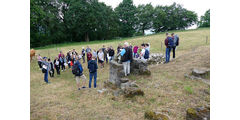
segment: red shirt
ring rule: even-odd
[[[89,51],[87,54],[87,59],[88,61],[92,59],[92,55]]]

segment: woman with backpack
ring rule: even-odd
[[[78,57],[72,68],[72,72],[75,76],[78,90],[80,90],[80,79],[84,80],[83,81],[83,85],[82,88],[87,88],[85,87],[86,83],[86,77],[83,73],[83,69],[81,63],[80,64],[80,60]]]

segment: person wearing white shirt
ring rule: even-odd
[[[101,65],[101,67],[104,67],[104,54],[102,50],[103,49],[100,49],[98,55],[99,62]]]

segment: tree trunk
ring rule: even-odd
[[[143,37],[145,34],[144,33],[144,29],[142,29],[142,31]]]
[[[85,34],[85,41],[88,42],[89,42],[89,38],[88,33],[87,31]]]

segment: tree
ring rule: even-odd
[[[136,19],[135,15],[136,11],[136,7],[133,5],[133,1],[131,0],[124,0],[118,5],[119,6],[115,8],[115,11],[119,20],[120,32],[121,30],[120,35],[122,37],[128,37],[132,36],[135,32],[135,26],[136,28],[135,23]]]
[[[153,27],[155,32],[161,32],[171,30],[179,30],[186,29],[186,28],[191,26],[197,23],[197,14],[192,11],[190,11],[184,8],[181,5],[174,3],[172,5],[168,6],[157,6],[154,11]]]
[[[137,12],[136,16],[137,18],[137,25],[139,30],[141,30],[143,35],[144,35],[144,30],[152,28],[152,24],[154,9],[152,5],[151,4],[147,4],[145,5],[139,5],[137,8]]]
[[[201,27],[210,27],[210,9],[205,12],[204,16],[201,16],[199,23],[198,21],[198,26]]]

